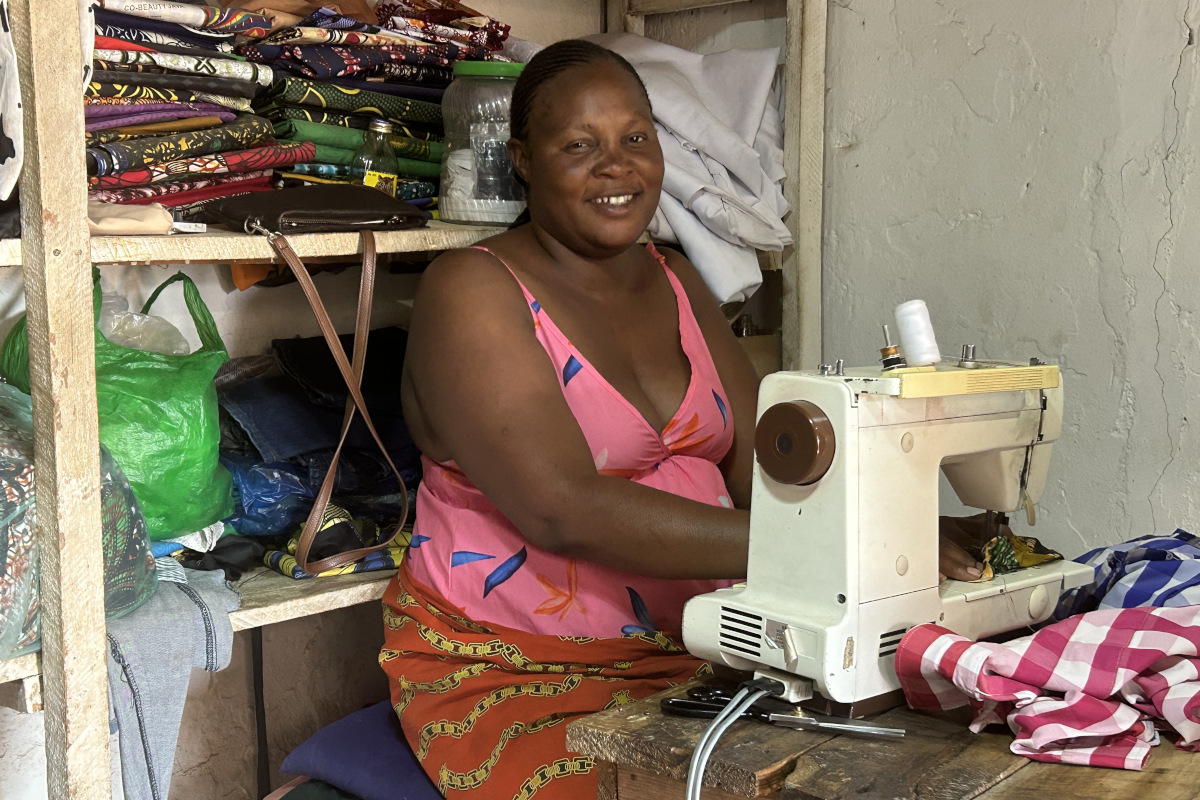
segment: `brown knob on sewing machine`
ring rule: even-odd
[[[806,485],[814,483],[822,478],[831,466],[835,450],[835,435],[832,423],[819,407],[809,401],[798,400],[777,404],[767,409],[760,418],[755,431],[755,447],[756,457],[764,472],[775,481],[785,484]]]

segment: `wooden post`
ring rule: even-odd
[[[78,0],[12,0],[10,7],[21,82],[24,128],[24,166],[21,179],[22,243],[34,419],[37,532],[40,555],[42,664],[46,735],[48,796],[60,800],[88,800],[111,797],[99,489],[99,468],[89,238],[87,226],[82,97],[82,55],[78,37]]]
[[[633,33],[639,35],[644,35],[644,17],[630,12],[630,0],[605,0],[605,31],[611,33]]]
[[[794,243],[785,253],[783,276],[784,281],[782,347],[783,369],[815,369],[822,357],[822,264],[825,112],[824,108],[827,11],[827,0],[787,0],[786,87],[784,130],[786,183],[785,194],[791,208],[787,221]]]

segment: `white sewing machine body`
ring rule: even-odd
[[[972,639],[1021,628],[1049,617],[1061,592],[1088,583],[1092,570],[1077,563],[1060,561],[1017,571],[982,584],[938,580],[938,470],[943,470],[963,504],[1002,513],[1026,509],[1042,495],[1052,443],[1061,433],[1062,392],[1058,367],[977,362],[970,370],[953,364],[882,371],[878,367],[846,370],[842,376],[783,371],[766,377],[760,387],[747,583],[694,598],[684,607],[683,634],[688,649],[697,656],[786,682],[792,702],[810,699],[814,690],[833,703],[850,707],[899,689],[893,656],[901,636],[914,625],[933,621]],[[805,485],[777,479],[789,464],[796,420],[823,414],[827,421],[811,423],[830,434],[823,473]],[[773,448],[775,460],[764,469],[764,451]],[[778,430],[764,430],[773,420]]]

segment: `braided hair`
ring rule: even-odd
[[[527,64],[516,82],[510,104],[510,136],[521,141],[527,140],[529,133],[529,120],[533,106],[541,88],[550,80],[572,67],[587,65],[606,58],[617,64],[634,77],[648,105],[650,101],[646,88],[635,68],[620,54],[589,41],[578,39],[567,39],[555,43],[538,52]],[[515,228],[530,221],[530,214],[527,206],[509,228]],[[528,189],[526,181],[518,174],[516,178],[523,188]]]

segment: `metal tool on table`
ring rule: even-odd
[[[762,698],[742,714],[743,718],[752,719],[783,727],[832,733],[849,736],[876,738],[901,739],[905,734],[904,729],[889,727],[862,720],[814,714],[800,709],[788,703],[770,698]],[[733,693],[704,687],[697,687],[689,690],[689,697],[664,698],[660,703],[661,710],[665,713],[677,716],[711,719],[716,717],[729,703]]]

